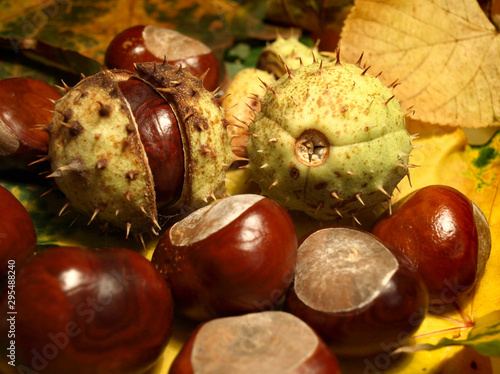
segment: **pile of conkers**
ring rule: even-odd
[[[269,198],[251,194],[226,197],[198,210],[171,226],[159,239],[150,262],[134,251],[118,248],[50,248],[35,254],[36,242],[32,221],[22,204],[5,189],[1,189],[1,212],[10,212],[0,216],[3,242],[1,257],[5,268],[17,265],[2,276],[5,287],[0,302],[1,313],[16,312],[15,347],[17,365],[47,373],[140,373],[154,365],[166,346],[172,331],[174,311],[198,324],[172,365],[171,373],[182,373],[215,368],[224,372],[254,368],[261,370],[280,364],[283,373],[297,373],[312,370],[319,373],[340,373],[337,357],[364,357],[379,353],[384,347],[407,343],[424,319],[430,303],[449,304],[466,295],[480,277],[489,253],[490,241],[489,228],[480,211],[467,197],[451,187],[436,185],[417,190],[394,206],[391,214],[382,215],[374,225],[372,233],[351,227],[328,227],[308,233],[298,241],[292,219],[287,211]],[[2,336],[8,336],[11,323],[5,318],[0,325]],[[428,260],[446,256],[446,267],[439,261]],[[389,234],[383,230],[386,225],[392,226]],[[421,204],[430,204],[433,208],[422,209]]]
[[[51,119],[23,119],[23,125],[52,121],[47,129],[51,137],[34,146],[4,120],[0,131],[10,136],[2,147],[8,157],[30,147],[37,153],[47,152],[53,167],[53,177],[71,184],[80,178],[85,183],[64,192],[76,204],[89,180],[115,178],[121,197],[116,199],[98,185],[102,196],[86,209],[93,219],[98,215],[128,231],[152,224],[159,232],[156,209],[172,205],[185,214],[161,234],[151,260],[125,248],[50,248],[37,252],[36,232],[28,212],[8,190],[0,188],[0,257],[4,289],[0,298],[0,314],[12,316],[0,322],[0,331],[2,348],[15,356],[3,358],[0,368],[8,370],[14,361],[18,370],[52,373],[145,373],[157,363],[172,334],[175,315],[191,320],[197,325],[170,367],[171,374],[215,372],[340,373],[337,357],[364,357],[381,352],[385,347],[408,343],[423,321],[429,307],[452,304],[469,293],[481,277],[492,246],[488,222],[478,207],[459,191],[447,186],[427,186],[407,196],[378,218],[369,232],[342,226],[325,227],[298,238],[290,213],[269,198],[253,194],[226,196],[214,187],[195,198],[197,203],[187,206],[192,200],[190,189],[199,191],[193,174],[206,172],[203,182],[213,178],[210,160],[224,165],[223,173],[234,159],[225,130],[227,118],[210,92],[221,79],[208,73],[204,65],[196,71],[190,55],[177,55],[178,48],[161,57],[155,44],[166,31],[142,26],[127,30],[112,41],[105,58],[111,70],[83,79],[76,87],[65,87],[65,98],[54,92],[52,101],[34,96],[31,100],[56,113]],[[75,145],[92,144],[92,158],[63,152]],[[107,131],[113,135],[114,147],[97,148]],[[215,62],[213,54],[195,42],[202,60]],[[208,160],[195,167],[197,153]],[[140,170],[133,169],[139,159],[148,167]],[[131,220],[143,213],[147,223]],[[158,139],[170,147],[156,148]],[[169,176],[160,173],[168,162]],[[143,59],[130,62],[129,53]],[[127,200],[139,204],[131,211]],[[148,193],[136,199],[134,192]],[[121,213],[127,218],[113,221]],[[245,156],[244,144],[238,151]],[[131,187],[142,178],[143,184]]]

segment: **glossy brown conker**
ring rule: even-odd
[[[483,270],[491,248],[491,239],[487,222],[479,209],[463,193],[452,187],[441,185],[430,185],[412,192],[394,205],[391,212],[387,211],[376,221],[371,231],[376,236],[393,252],[405,256],[421,275],[429,291],[430,303],[436,305],[450,304],[470,291]],[[478,227],[482,234],[478,236]]]
[[[21,202],[6,188],[0,185],[0,284],[6,279],[9,273],[15,282],[16,270],[20,268],[26,260],[35,254],[37,247],[37,233],[30,214]]]
[[[62,95],[58,90],[47,83],[37,79],[25,77],[16,77],[0,80],[0,159],[2,167],[9,166],[19,168],[24,168],[31,162],[46,154],[48,147],[49,137],[44,127],[50,123],[55,105],[54,101],[59,99]]]
[[[201,321],[213,318],[271,309],[282,300],[290,284],[295,266],[297,241],[294,225],[287,211],[271,200],[262,196],[249,194],[243,194],[224,198],[194,212],[168,229],[161,237],[154,251],[152,261],[169,282],[176,306],[176,311],[194,320]]]
[[[295,277],[284,304],[284,309],[305,321],[316,331],[335,354],[341,357],[366,357],[398,347],[405,343],[420,326],[427,312],[428,294],[424,284],[414,270],[401,264],[393,254],[374,236],[364,231],[347,227],[335,227],[317,230],[307,235],[298,249]]]
[[[176,117],[167,101],[153,88],[141,80],[133,77],[127,80],[119,81],[118,85],[121,92],[129,104],[138,127],[140,138],[146,153],[149,167],[153,176],[157,207],[167,206],[177,201],[181,196],[184,178],[184,155],[182,138]]]
[[[105,63],[108,68],[124,69],[133,71],[135,62],[162,62],[166,59],[169,64],[185,66],[194,76],[201,77],[207,73],[203,80],[205,88],[211,91],[216,89],[220,82],[220,65],[218,59],[208,46],[197,40],[171,29],[149,25],[138,25],[126,29],[119,33],[109,44],[105,53]]]
[[[16,295],[14,305],[7,297],[5,292],[1,295],[0,310],[4,316],[12,316],[8,312],[15,311],[15,365],[18,372],[69,373],[80,374],[143,373],[154,365],[162,353],[170,337],[173,321],[173,304],[168,286],[157,270],[145,257],[134,251],[122,248],[84,248],[58,247],[43,250],[30,259],[18,272],[15,285]],[[4,317],[0,323],[1,335],[7,338],[11,323]],[[2,339],[1,343],[3,349],[8,349],[9,339]]]
[[[304,374],[308,373],[323,374],[340,374],[340,369],[337,359],[317,334],[305,323],[291,314],[279,311],[264,311],[264,312],[214,319],[202,324],[193,332],[176,357],[168,374],[221,373],[244,374],[259,373],[290,374]]]

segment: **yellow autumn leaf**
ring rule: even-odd
[[[381,80],[388,85],[398,79],[401,83],[395,90],[395,94],[402,102],[405,108],[413,107],[415,111],[413,118],[440,125],[455,125],[472,128],[496,125],[500,124],[500,34],[482,10],[476,0],[452,0],[448,1],[434,0],[378,0],[372,1],[358,0],[346,20],[341,35],[340,46],[343,59],[355,63],[363,52],[366,65],[371,67],[371,73],[383,72]]]

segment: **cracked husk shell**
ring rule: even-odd
[[[154,182],[145,151],[140,139],[139,130],[128,103],[116,82],[130,78],[133,74],[125,71],[109,70],[83,79],[66,93],[56,104],[53,120],[49,128],[50,139],[49,156],[54,177],[58,187],[63,192],[74,210],[128,231],[141,232],[158,229],[158,212],[155,197]],[[176,79],[177,92],[169,94],[161,92],[171,106],[178,121],[183,143],[186,168],[182,196],[168,210],[169,215],[196,209],[208,203],[209,198],[221,197],[224,193],[224,183],[225,173],[232,159],[228,136],[225,128],[223,111],[214,103],[212,94],[204,89],[201,81],[182,69],[165,64],[162,69],[165,75],[163,83],[168,85],[169,79]],[[187,90],[196,91],[191,100],[184,97]],[[175,78],[168,76],[168,71],[175,71]],[[195,114],[187,114],[193,107],[197,108]]]

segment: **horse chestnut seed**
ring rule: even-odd
[[[318,333],[337,356],[348,357],[360,357],[378,354],[388,347],[394,348],[405,343],[408,339],[420,326],[427,312],[428,294],[424,284],[416,272],[400,263],[394,255],[374,236],[364,231],[346,227],[335,227],[317,230],[304,239],[298,249],[296,269],[293,284],[285,300],[284,309],[305,321]]]
[[[15,275],[15,269],[21,267],[26,260],[34,254],[37,248],[37,234],[31,216],[19,200],[8,190],[0,184],[0,284],[7,278],[9,274]]]
[[[245,374],[258,373],[291,374],[307,373],[324,374],[340,374],[339,362],[322,340],[307,324],[290,314],[279,311],[263,311],[265,312],[215,319],[201,324],[191,335],[175,359],[168,374],[219,373]]]
[[[491,249],[491,236],[488,224],[479,208],[462,193],[454,188],[442,185],[430,185],[412,192],[394,205],[391,212],[387,211],[378,219],[371,231],[376,236],[394,253],[405,255],[422,276],[429,291],[431,304],[437,305],[450,304],[469,292],[483,271]]]
[[[218,59],[208,46],[197,40],[171,29],[149,25],[137,25],[124,30],[114,37],[108,46],[105,53],[105,63],[108,68],[134,70],[134,64],[140,62],[162,62],[165,58],[169,64],[185,66],[194,76],[201,77],[205,74],[203,81],[205,88],[211,91],[216,89],[219,85],[220,79],[220,65]]]
[[[16,372],[54,374],[68,373],[83,374],[144,373],[154,365],[162,354],[169,340],[173,325],[173,305],[170,291],[164,279],[150,262],[137,252],[122,248],[81,248],[59,247],[46,249],[33,256],[17,273],[15,289],[15,305],[8,297],[7,292],[3,292],[0,298],[0,311],[5,317],[0,322],[0,332],[5,339],[0,340],[0,347],[6,352],[10,343],[7,337],[13,323],[9,321],[15,319],[15,356]],[[2,355],[2,362],[8,359],[6,355]]]
[[[138,125],[139,135],[148,159],[148,164],[153,177],[157,207],[172,204],[181,197],[184,178],[184,157],[182,145],[182,139],[178,123],[172,108],[164,98],[150,86],[141,80],[133,77],[126,80],[118,82],[118,86],[130,106],[133,115]]]
[[[29,163],[37,160],[40,155],[45,155],[48,147],[49,138],[45,128],[51,121],[55,101],[61,98],[62,94],[56,89],[47,83],[37,79],[22,77],[16,77],[0,80],[0,158],[2,167],[8,166],[18,168],[25,168]]]
[[[286,210],[271,200],[259,195],[241,194],[222,199],[194,212],[168,229],[161,237],[153,254],[152,261],[169,282],[176,307],[176,311],[194,320],[201,321],[218,317],[270,309],[282,300],[290,284],[295,266],[297,241],[294,225]]]

